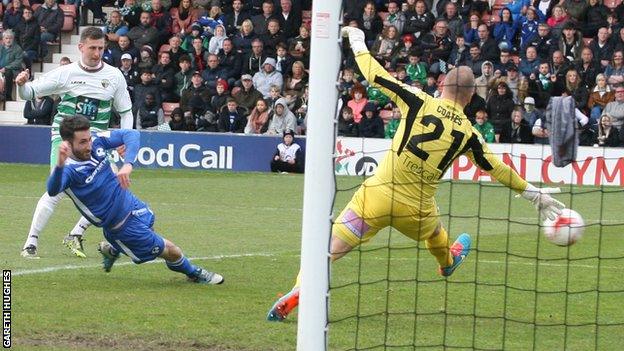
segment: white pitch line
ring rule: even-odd
[[[99,268],[103,266],[100,264],[96,265],[70,265],[47,267],[38,269],[20,270],[13,272],[13,276],[18,276],[50,273],[65,270],[73,270],[95,268]],[[482,260],[477,261],[480,263],[499,264],[507,264],[531,266],[567,267],[576,268],[574,267],[583,268],[596,269],[598,265],[590,265],[570,263],[571,264],[563,264],[544,262],[540,262],[537,264],[533,262],[508,261],[490,260]],[[255,253],[251,254],[243,254],[221,255],[198,257],[191,257],[190,260],[215,260],[233,258],[258,257],[273,257],[277,254],[261,253]],[[414,261],[415,258],[396,257],[390,259],[394,261]],[[115,266],[127,266],[135,264],[130,261],[116,263]],[[616,266],[609,266],[601,265],[601,268],[620,270],[624,267]],[[162,263],[163,259],[156,260],[147,262],[142,264]],[[344,260],[353,260],[358,259],[353,255],[349,256],[345,256]],[[373,257],[374,260],[388,260],[388,258],[377,257]],[[421,257],[417,260],[429,260],[429,257]],[[364,258],[367,260],[372,258]]]
[[[73,270],[95,268],[102,268],[101,264],[96,265],[73,265],[55,266],[36,269],[22,270],[18,270],[12,273],[13,276],[19,276],[37,274],[42,274],[65,270]],[[233,258],[256,257],[271,257],[275,254],[261,253],[256,253],[252,254],[242,254],[220,255],[201,257],[192,257],[188,260],[215,260]],[[122,266],[134,265],[134,263],[129,261],[114,264],[115,267]],[[158,259],[143,263],[141,265],[157,263],[162,263],[163,259]]]

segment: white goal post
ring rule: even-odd
[[[314,0],[313,5],[311,39],[309,93],[303,213],[302,228],[301,263],[302,277],[298,318],[297,351],[318,351],[327,349],[327,330],[329,279],[329,247],[332,205],[335,188],[333,157],[335,146],[335,126],[336,108],[338,96],[336,86],[340,66],[341,56],[339,41],[339,29],[341,6],[341,0]]]

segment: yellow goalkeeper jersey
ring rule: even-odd
[[[524,191],[528,183],[489,150],[488,146],[463,113],[464,106],[460,106],[454,101],[432,97],[421,90],[402,83],[394,78],[366,51],[355,56],[360,70],[369,84],[382,90],[401,110],[402,119],[392,142],[392,148],[387,153],[374,175],[366,180],[363,186],[380,186],[382,191],[395,200],[408,205],[424,206],[431,204],[441,178],[457,157],[462,154],[466,154],[472,162],[503,184],[518,192]]]

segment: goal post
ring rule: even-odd
[[[317,0],[313,2],[311,41],[309,93],[303,211],[302,226],[301,264],[302,276],[298,318],[297,351],[318,351],[327,349],[327,310],[329,286],[329,244],[330,238],[332,205],[335,188],[333,160],[335,137],[335,119],[338,96],[336,86],[340,65],[339,25],[340,21],[341,1],[331,0]]]

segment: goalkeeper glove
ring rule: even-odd
[[[558,216],[565,207],[563,203],[553,198],[549,194],[557,193],[561,192],[560,188],[538,188],[529,183],[527,187],[520,195],[531,202],[541,214],[542,218],[546,218],[553,220]]]
[[[365,43],[365,36],[363,31],[354,27],[346,26],[341,29],[342,37],[348,37],[351,48],[354,54],[358,54],[362,52],[368,52],[368,49]]]

